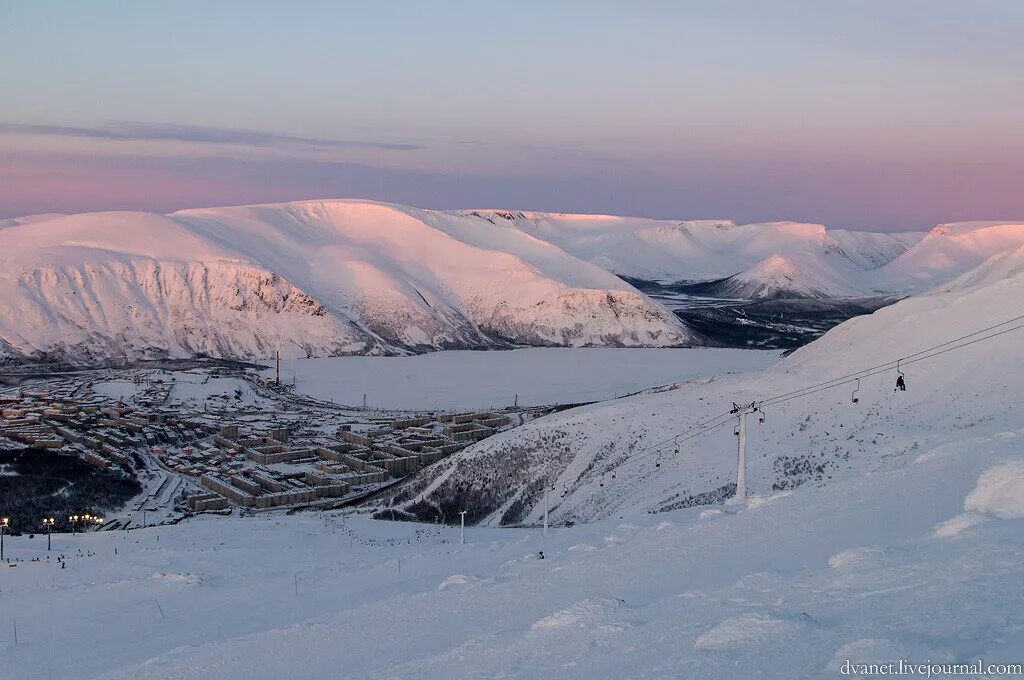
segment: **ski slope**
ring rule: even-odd
[[[1,678],[36,680],[65,677],[81,680],[256,680],[299,677],[311,680],[498,677],[523,678],[837,678],[844,662],[1022,662],[1024,620],[1017,604],[1024,589],[1024,478],[1019,429],[994,434],[978,432],[883,472],[756,498],[741,507],[693,508],[553,529],[546,537],[539,529],[466,528],[466,545],[459,545],[459,528],[307,514],[198,520],[144,530],[54,537],[54,556],[64,554],[68,568],[46,561],[45,536],[8,538],[9,555],[23,561],[0,571]]]

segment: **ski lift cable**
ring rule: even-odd
[[[763,401],[767,402],[771,399],[776,399],[824,385],[841,381],[845,382],[862,374],[878,369],[889,369],[901,362],[909,364],[907,360],[932,351],[943,348],[956,343],[982,334],[995,329],[1024,320],[1024,314],[1016,317],[982,329],[918,351],[881,364],[863,369],[797,390],[767,398]]]
[[[783,398],[805,396],[816,392],[818,387],[827,389],[852,382],[858,377],[862,378],[888,371],[899,363],[906,364],[913,363],[923,358],[921,355],[948,347],[954,344],[1024,319],[1024,314],[1016,317],[961,336],[896,359],[789,392],[767,397],[756,403],[760,406],[783,402]],[[652,444],[644,448],[651,448],[661,446],[674,438],[702,428],[723,417],[730,417],[734,415],[731,411],[702,420],[663,441]],[[954,347],[958,348],[999,335],[1019,329],[1024,326],[1018,326]],[[937,356],[938,352],[927,356]]]
[[[655,455],[665,453],[653,447],[648,447],[652,450],[644,450],[640,453],[631,455],[622,463],[616,468],[618,469],[645,459]],[[687,436],[678,439],[679,442],[685,442],[699,437],[707,433],[731,424],[731,419],[704,428]]]
[[[755,402],[758,407],[776,405],[855,382],[859,379],[881,374],[888,372],[898,363],[903,366],[934,357],[1019,330],[1024,329],[1022,324],[980,337],[976,336],[1024,319],[1024,314],[1017,317],[930,347],[898,359],[796,390],[771,397]],[[673,441],[685,441],[695,438],[729,423],[735,415],[731,410],[720,415],[703,420],[662,441],[646,446],[630,456],[621,465],[627,464],[632,461],[642,459],[659,451],[650,451]],[[724,418],[722,422],[715,423]]]
[[[900,359],[900,365],[904,366],[936,357],[978,343],[1019,330],[1024,329],[1024,323],[1013,327],[967,341],[957,345],[949,346],[949,342],[931,349],[942,347],[945,348],[926,354],[922,351],[914,354],[912,359]],[[785,395],[764,400],[760,403],[770,405],[782,403],[846,384],[854,382],[857,378],[848,378],[842,382],[824,383]],[[858,375],[857,377],[863,378],[886,373],[892,369],[890,364]]]

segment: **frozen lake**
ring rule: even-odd
[[[519,405],[540,405],[583,402],[610,398],[651,387],[731,372],[760,370],[778,361],[780,351],[696,348],[692,349],[530,348],[510,351],[446,351],[408,357],[336,357],[282,361],[282,382],[295,381],[297,392],[344,404],[361,405],[365,393],[368,406],[401,409],[453,409],[510,406],[518,398]]]

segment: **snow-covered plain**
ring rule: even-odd
[[[408,357],[339,357],[282,361],[282,382],[289,383],[294,379],[296,392],[343,404],[361,405],[365,393],[368,407],[402,409],[470,409],[511,406],[517,398],[520,406],[574,403],[614,398],[649,388],[713,375],[762,369],[778,361],[779,351],[693,348],[686,349],[531,348],[500,352],[446,351]],[[272,367],[264,375],[273,376]]]

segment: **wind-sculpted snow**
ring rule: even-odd
[[[0,236],[0,354],[85,364],[153,357],[205,355],[241,359],[266,358],[279,348],[285,357],[355,354],[393,354],[449,348],[487,349],[526,345],[587,346],[680,346],[690,344],[689,335],[673,315],[612,274],[523,233],[479,232],[474,219],[364,201],[318,201],[302,203],[183,211],[167,216],[133,212],[99,213],[5,221]]]
[[[736,469],[735,417],[716,420],[723,426],[697,435],[692,428],[729,411],[731,404],[758,402],[903,358],[951,340],[1024,315],[1024,252],[1018,251],[985,264],[962,278],[963,283],[905,300],[871,314],[847,321],[762,373],[705,379],[559,413],[491,438],[442,461],[377,504],[387,513],[428,519],[467,509],[471,521],[494,525],[540,523],[547,486],[553,523],[588,521],[634,512],[655,512],[718,503],[735,493]],[[1024,329],[901,366],[909,389],[895,391],[895,365],[859,381],[847,384],[763,407],[764,423],[748,417],[747,481],[752,493],[764,496],[854,476],[891,470],[942,455],[946,446],[969,447],[974,438],[985,440],[1021,429],[1019,406],[1024,395]]]

